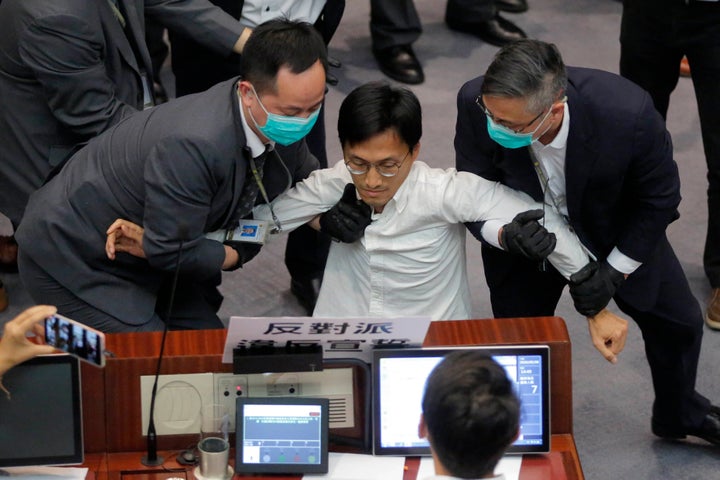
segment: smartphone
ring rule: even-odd
[[[55,314],[45,319],[45,339],[46,343],[58,349],[62,350],[98,367],[105,367],[105,334],[78,322],[58,314]]]

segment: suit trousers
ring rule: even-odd
[[[641,268],[652,268],[648,275],[638,269],[638,284],[621,286],[614,298],[618,307],[635,321],[641,330],[645,345],[646,356],[650,367],[655,395],[653,407],[653,422],[671,428],[683,428],[699,426],[709,411],[710,402],[695,391],[695,382],[703,330],[703,320],[699,305],[691,291],[681,267],[667,239],[663,239],[652,259]],[[490,291],[494,317],[553,316],[557,303],[567,282],[549,263],[543,271],[536,263],[516,257],[496,248],[483,245],[482,252],[486,278]],[[648,284],[645,298],[637,298],[635,291],[642,291],[648,277],[654,278]]]
[[[422,25],[413,0],[371,0],[371,11],[370,30],[373,49],[378,50],[395,46],[412,44],[417,40],[422,32]],[[498,13],[493,0],[448,0],[446,6],[446,18],[463,20],[463,22],[472,23],[490,20]]]
[[[704,254],[704,265],[706,274],[713,288],[720,288],[720,2],[685,1],[625,0],[621,28],[621,47],[620,74],[649,91],[658,111],[666,118],[671,93],[676,87],[679,77],[679,64],[683,54],[687,56],[692,71],[691,75],[698,107],[703,144],[708,171],[708,226]]]
[[[107,312],[87,303],[59,283],[34,261],[20,251],[18,257],[20,275],[24,285],[35,303],[57,306],[59,313],[86,325],[106,333],[136,332],[145,331],[158,331],[164,329],[166,322],[170,330],[207,329],[225,328],[217,315],[223,297],[216,288],[220,281],[220,271],[216,278],[204,283],[185,278],[179,278],[173,296],[172,293],[172,275],[168,274],[164,283],[159,287],[155,311],[144,323],[130,324],[114,316],[111,312]],[[172,310],[167,309],[172,296],[172,301]],[[167,313],[171,313],[171,320],[167,321]]]

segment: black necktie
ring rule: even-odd
[[[258,194],[260,189],[260,183],[262,179],[264,165],[268,155],[268,149],[251,162],[248,162],[244,184],[239,203],[237,218],[243,218],[252,212]],[[253,173],[253,162],[255,168]]]

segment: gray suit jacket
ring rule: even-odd
[[[21,250],[57,281],[86,302],[130,324],[144,324],[154,313],[157,292],[163,280],[174,271],[181,237],[184,241],[179,272],[198,281],[211,281],[218,276],[225,256],[222,243],[204,238],[205,233],[229,226],[235,216],[244,183],[254,179],[245,177],[250,151],[246,144],[236,87],[237,79],[232,79],[201,93],[184,97],[128,117],[91,141],[71,158],[58,175],[32,195],[16,235]],[[263,182],[271,199],[287,188],[289,181],[303,179],[319,165],[303,141],[276,150],[286,165],[282,165],[276,156],[265,163]],[[114,261],[107,259],[104,249],[107,229],[116,218],[127,219],[145,227],[144,248],[147,260],[120,253]]]
[[[0,5],[0,146],[0,210],[17,225],[22,216],[28,196],[41,185],[51,168],[66,157],[74,145],[85,142],[125,117],[140,110],[143,105],[142,73],[152,74],[151,61],[145,42],[145,13],[172,28],[181,30],[220,52],[230,53],[242,29],[235,19],[203,0],[184,0],[178,3],[167,0],[118,0],[126,22],[126,34],[109,5],[109,0],[4,0]]]

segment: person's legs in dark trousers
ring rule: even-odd
[[[687,56],[692,69],[692,79],[698,106],[703,144],[708,171],[708,227],[704,250],[704,268],[711,287],[716,293],[720,287],[720,4],[712,4],[717,5],[715,21],[712,27],[712,32],[708,31],[703,35],[712,35],[714,43],[707,39],[687,45]],[[707,322],[714,328],[720,328],[720,309],[715,308]]]
[[[241,56],[235,52],[225,56],[216,52],[192,39],[176,33],[170,30],[169,35],[171,46],[171,66],[175,78],[176,96],[182,96],[203,91],[222,81],[232,78],[241,74]],[[240,20],[242,12],[242,2],[235,0],[209,0],[215,5],[235,18]]]
[[[201,281],[181,276],[177,279],[177,284],[173,292],[173,276],[168,275],[159,292],[155,309],[156,315],[166,322],[170,330],[224,329],[224,326],[217,314],[223,300],[222,294],[218,291],[217,287],[221,282],[221,275],[219,271],[213,278]],[[168,313],[170,313],[170,318],[168,321]]]
[[[421,22],[414,4],[413,0],[371,0],[370,5],[371,11],[370,30],[373,53],[382,72],[389,77],[403,83],[418,84],[424,82],[424,72],[411,46],[419,37],[422,32]]]
[[[681,266],[666,240],[656,257],[662,261],[664,268],[655,270],[659,286],[654,305],[644,311],[635,307],[632,300],[623,298],[622,289],[615,299],[618,307],[636,321],[642,332],[647,357],[651,372],[655,395],[652,413],[653,431],[661,436],[672,436],[689,428],[699,428],[710,409],[710,402],[695,391],[695,382],[703,332],[702,314],[698,303],[691,291]]]
[[[498,14],[499,10],[518,12],[527,11],[527,4],[525,0],[506,0],[502,1],[494,0],[448,0],[446,6],[445,21],[450,29],[473,35],[492,45],[501,46],[526,37],[526,33],[516,25]]]
[[[373,50],[380,50],[396,46],[413,44],[422,34],[422,26],[416,9],[413,0],[370,0],[371,10],[370,31]]]
[[[479,23],[488,21],[495,17],[498,12],[494,0],[447,0],[445,19],[448,24],[463,22],[470,23]]]
[[[679,71],[678,66],[683,54],[682,50],[672,41],[672,26],[669,21],[665,22],[656,14],[648,14],[645,2],[635,2],[631,0],[625,0],[621,26],[621,37],[620,74],[647,90],[651,96],[656,108],[661,115],[666,119],[670,95],[676,86],[679,78]]]
[[[698,104],[703,142],[708,170],[708,210],[709,216],[707,237],[705,242],[704,259],[705,272],[713,289],[720,289],[720,44],[711,48],[705,49],[701,52],[689,52],[688,57],[693,70],[692,79]]]
[[[542,271],[540,265],[523,258],[515,257],[501,250],[483,245],[482,254],[486,280],[490,291],[490,297],[494,317],[500,318],[536,316],[552,316],[565,286],[567,282],[548,262]]]
[[[128,324],[106,312],[95,307],[82,300],[48,274],[35,262],[20,251],[18,257],[20,276],[25,287],[35,303],[56,306],[59,313],[72,319],[103,332],[108,333],[149,331],[157,331],[164,329],[164,323],[157,315],[153,315],[146,323],[139,325]]]
[[[650,94],[659,112],[666,117],[671,94],[677,84],[679,73],[676,65],[685,54],[688,58],[693,72],[692,78],[698,106],[703,143],[708,171],[708,226],[703,260],[706,274],[713,291],[705,319],[710,328],[720,329],[720,81],[720,3],[695,1],[685,4],[678,2],[670,8],[658,8],[654,3],[647,0],[625,0],[621,28],[621,54],[620,73],[647,90]],[[699,71],[696,79],[695,68]]]

